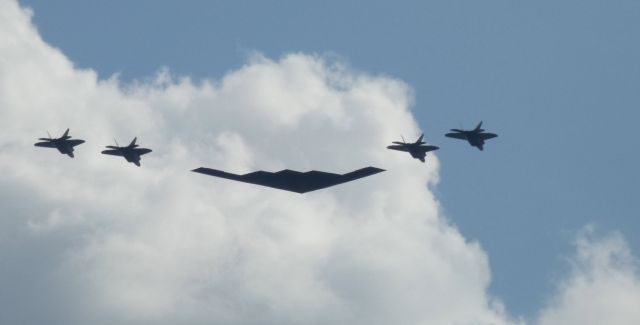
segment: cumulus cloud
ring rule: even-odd
[[[579,235],[576,241],[576,255],[571,260],[571,270],[568,276],[560,283],[558,291],[549,304],[541,313],[538,323],[542,325],[565,324],[640,324],[640,277],[638,273],[638,262],[631,253],[623,237],[618,233],[613,233],[600,237],[596,235],[593,227],[587,227]]]
[[[400,133],[419,133],[411,111],[412,89],[400,80],[361,73],[338,61],[297,53],[274,60],[256,54],[243,66],[218,79],[196,81],[162,70],[150,80],[124,84],[115,77],[101,81],[94,71],[77,69],[60,51],[43,42],[31,21],[31,13],[11,0],[0,0],[0,168],[0,324],[214,324],[513,324],[499,301],[486,294],[491,279],[486,255],[477,243],[469,242],[444,218],[430,188],[438,183],[438,160],[434,155],[423,165],[404,155],[387,151],[383,147]],[[369,165],[385,168],[387,172],[326,190],[300,195],[213,178],[189,172],[194,167],[205,166],[237,172],[288,169],[345,172]],[[632,275],[628,263],[620,272],[588,273],[595,264],[586,263],[558,294],[558,300],[541,315],[541,324],[554,323],[574,307],[572,289],[587,290],[604,275]],[[123,144],[135,137],[154,152],[143,157],[140,169],[117,158],[98,154],[115,136]],[[88,142],[76,148],[76,159],[33,146],[35,138],[67,129]],[[588,244],[585,253],[601,246]]]
[[[11,1],[0,1],[0,138],[1,244],[1,323],[98,324],[218,323],[227,324],[500,324],[508,322],[500,305],[485,293],[491,278],[486,255],[476,243],[468,243],[439,213],[438,204],[427,186],[437,183],[438,160],[432,156],[426,164],[417,163],[408,156],[385,151],[384,145],[401,133],[419,133],[409,108],[412,100],[411,88],[399,80],[369,75],[315,55],[291,54],[275,61],[256,54],[243,66],[216,80],[192,80],[161,70],[153,80],[122,84],[116,77],[101,81],[93,70],[78,70],[60,51],[43,42],[30,20],[30,13]],[[370,165],[389,169],[385,173],[323,191],[300,195],[217,179],[188,172],[195,167],[206,166],[238,172],[287,169],[345,172]],[[48,130],[57,135],[67,128],[88,142],[76,148],[75,160],[32,144]],[[115,136],[122,144],[134,138],[155,151],[143,157],[140,169],[118,158],[98,154]]]

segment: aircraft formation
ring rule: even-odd
[[[215,169],[200,167],[191,171],[198,173],[211,176],[299,193],[304,193],[337,185],[376,174],[385,170],[369,166],[344,174],[338,174],[314,170],[306,172],[301,172],[287,169],[275,172],[258,171],[242,175],[235,174]],[[483,151],[486,140],[496,138],[497,134],[484,132],[482,121],[472,130],[451,129],[452,133],[445,133],[446,137],[468,141],[471,146]],[[115,146],[109,145],[101,153],[106,155],[121,156],[127,161],[140,167],[141,156],[153,151],[147,148],[139,148],[136,136],[128,146],[120,146],[114,138]],[[386,149],[407,152],[414,158],[424,163],[428,152],[438,150],[438,146],[428,145],[423,141],[424,133],[414,142],[405,142],[404,137],[401,141],[394,141]],[[50,134],[48,138],[39,138],[40,142],[34,143],[36,147],[55,148],[61,153],[74,158],[74,148],[86,141],[79,139],[71,139],[68,128],[60,138],[52,138]]]

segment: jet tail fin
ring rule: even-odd
[[[68,133],[69,135],[69,127],[64,133],[61,138],[63,139],[67,139],[69,138]]]
[[[420,134],[422,135],[417,139],[415,143],[417,144],[421,143],[424,136],[424,134]]]
[[[475,131],[481,131],[481,127],[483,123],[481,120],[474,130]]]
[[[137,145],[136,146],[137,137],[134,137],[134,138],[131,143],[130,143],[128,147],[136,147]]]

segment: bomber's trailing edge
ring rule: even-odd
[[[42,142],[35,143],[34,146],[41,147],[52,148],[56,148],[61,154],[65,154],[72,158],[74,157],[74,147],[80,145],[86,141],[79,139],[71,139],[71,136],[69,136],[69,130],[68,128],[60,138],[51,138],[51,135],[49,133],[49,138],[39,138]]]
[[[484,146],[485,140],[491,139],[497,137],[497,134],[484,132],[485,130],[481,128],[483,122],[481,121],[474,130],[469,130],[451,129],[452,133],[445,134],[446,137],[454,138],[456,139],[467,140],[471,146],[476,147],[482,151]]]
[[[265,186],[298,193],[304,193],[321,189],[348,182],[382,172],[383,169],[372,167],[366,167],[344,174],[337,174],[312,170],[307,172],[301,172],[287,169],[275,172],[258,171],[242,175],[235,174],[209,168],[201,167],[191,171],[203,174],[247,183]]]
[[[105,150],[101,152],[103,154],[117,156],[121,156],[125,158],[127,162],[133,163],[139,167],[140,165],[141,156],[148,153],[152,152],[152,149],[142,148],[138,148],[138,145],[136,143],[137,138],[134,138],[129,145],[124,147],[120,147],[116,140],[116,146],[105,146],[110,150]]]
[[[438,150],[439,147],[431,145],[425,145],[426,143],[422,141],[424,134],[423,134],[413,143],[406,143],[403,138],[402,142],[395,141],[391,143],[395,144],[387,146],[388,149],[409,152],[413,158],[417,159],[424,163],[425,161],[426,153],[431,151]]]

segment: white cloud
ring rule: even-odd
[[[577,252],[575,257],[571,260],[572,269],[569,275],[560,283],[558,291],[549,304],[541,313],[538,323],[543,325],[562,324],[614,324],[618,325],[631,324],[640,324],[640,277],[638,273],[638,262],[632,255],[623,237],[618,233],[613,233],[603,237],[596,237],[592,227],[586,227],[578,237],[576,242]]]
[[[417,125],[408,109],[412,99],[410,87],[398,80],[368,75],[314,55],[293,54],[274,61],[256,54],[246,65],[217,80],[191,81],[162,70],[154,80],[124,86],[117,79],[99,80],[93,70],[77,70],[63,54],[43,42],[30,21],[30,14],[12,1],[0,1],[0,128],[4,131],[0,143],[1,238],[0,319],[1,323],[99,324],[103,323],[344,324],[494,324],[507,322],[498,304],[485,294],[490,280],[487,258],[477,244],[469,243],[438,214],[438,203],[425,185],[437,182],[438,159],[431,157],[426,165],[383,147],[400,133],[418,133]],[[323,191],[299,195],[212,178],[190,172],[194,167],[207,166],[236,171],[292,169],[343,172],[370,165],[387,168],[385,173]],[[31,144],[48,130],[57,135],[67,128],[86,143],[77,148],[75,160]],[[116,136],[122,144],[137,136],[140,144],[154,149],[137,168],[121,159],[98,154]]]
[[[419,129],[409,109],[412,102],[411,89],[401,81],[355,71],[343,64],[312,55],[290,54],[276,61],[257,55],[219,80],[191,81],[162,69],[153,80],[124,85],[115,78],[100,81],[94,71],[76,69],[62,53],[43,42],[30,21],[30,13],[9,0],[0,1],[0,171],[0,323],[97,324],[479,324],[512,324],[500,303],[486,294],[490,279],[487,257],[477,243],[469,243],[440,213],[438,203],[427,186],[438,182],[438,160],[432,155],[424,165],[403,154],[390,152],[383,147],[400,133],[417,134]],[[540,318],[540,323],[572,323],[574,313],[586,300],[572,299],[601,285],[611,296],[637,297],[637,276],[623,245],[611,246],[584,241],[577,259],[581,263]],[[331,189],[300,195],[217,179],[189,172],[195,167],[206,166],[238,172],[287,169],[344,172],[369,165],[385,168],[387,172]],[[75,160],[31,144],[48,130],[57,135],[67,128],[88,142],[77,148]],[[137,136],[140,144],[153,149],[138,168],[121,159],[98,154],[116,136],[122,144]]]

